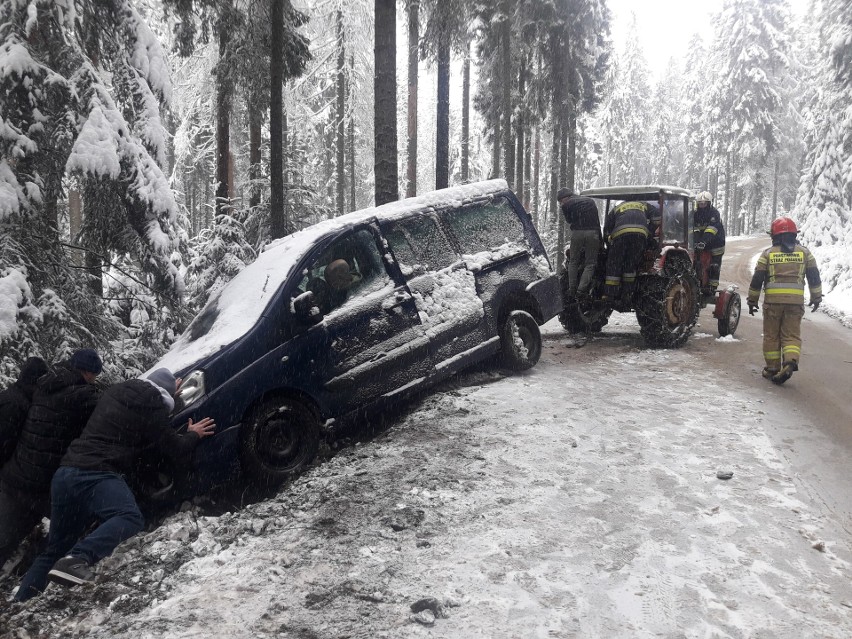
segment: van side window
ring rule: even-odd
[[[426,216],[419,216],[414,218],[392,223],[386,229],[384,235],[405,277],[421,274],[430,270],[435,271],[449,266],[459,259],[446,237],[433,218]]]
[[[372,232],[366,229],[361,229],[338,240],[311,263],[298,287],[299,291],[313,291],[316,304],[324,315],[342,306],[349,300],[380,289],[392,281],[385,269]]]
[[[487,203],[477,204],[447,212],[447,220],[461,247],[463,254],[472,254],[496,249],[508,243],[525,237],[523,224],[507,199],[499,198]]]

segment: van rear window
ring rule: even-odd
[[[479,203],[451,211],[446,214],[449,225],[459,242],[463,254],[472,254],[477,252],[494,250],[509,242],[527,244],[523,224],[509,202],[504,198],[499,198],[487,203]]]

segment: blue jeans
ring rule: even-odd
[[[47,576],[56,561],[66,555],[78,556],[91,565],[109,555],[123,541],[134,535],[143,528],[144,520],[131,491],[122,476],[110,472],[85,470],[69,467],[60,467],[54,475],[51,487],[51,510],[49,536],[46,551],[38,557],[24,577],[15,597],[16,601],[25,601],[43,591],[47,584]],[[99,521],[100,525],[86,537],[79,539],[93,521]]]

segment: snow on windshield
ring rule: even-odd
[[[460,206],[472,201],[508,189],[505,180],[497,179],[432,192],[420,196],[365,209],[319,223],[270,244],[255,262],[245,268],[208,303],[168,352],[149,371],[163,366],[175,372],[184,371],[200,360],[235,342],[254,326],[266,309],[271,299],[304,255],[319,238],[370,219],[390,220],[421,209]]]

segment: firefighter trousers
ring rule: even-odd
[[[606,265],[605,286],[604,292],[611,300],[620,297],[625,300],[629,300],[633,294],[637,273],[637,269],[642,258],[647,239],[645,235],[638,233],[626,233],[614,239],[608,249]]]
[[[801,351],[801,323],[804,313],[804,305],[790,304],[764,303],[763,312],[763,350],[767,369],[780,369],[783,364],[794,362],[798,364]]]

